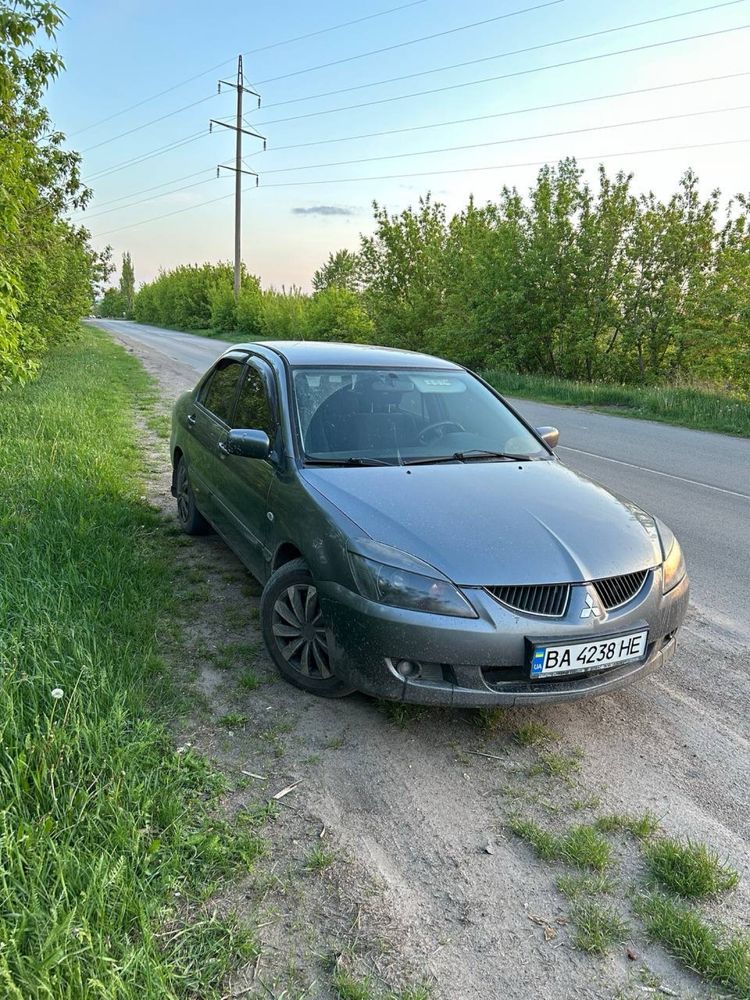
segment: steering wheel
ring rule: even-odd
[[[438,432],[435,436],[435,440],[440,440],[447,434],[447,427],[459,432],[465,432],[465,428],[461,424],[456,421],[450,420],[444,420],[430,424],[419,432],[418,437],[418,441],[422,444],[426,444],[428,435],[432,432]]]

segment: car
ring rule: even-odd
[[[233,345],[174,406],[171,437],[172,488],[182,529],[192,535],[215,529],[263,586],[259,620],[268,652],[283,677],[301,689],[334,698],[356,691],[386,699],[433,705],[484,706],[560,701],[609,692],[656,670],[672,658],[688,602],[689,585],[680,545],[666,524],[565,465],[555,456],[556,428],[534,428],[482,378],[456,363],[414,352],[355,344],[275,341]]]

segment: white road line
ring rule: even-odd
[[[620,460],[615,459],[568,446],[559,446],[560,450],[565,450],[582,454],[612,463],[624,466],[693,485],[725,494],[750,500],[750,495],[694,480],[684,477],[668,473]]]

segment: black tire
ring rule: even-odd
[[[180,455],[175,471],[175,484],[177,507],[177,517],[182,530],[189,535],[203,535],[212,531],[209,523],[198,510],[190,483],[187,465],[184,456]]]
[[[335,698],[346,696],[355,690],[336,677],[328,656],[328,640],[318,601],[314,581],[303,559],[296,559],[284,564],[274,572],[266,584],[261,597],[261,625],[263,637],[270,655],[284,679],[295,686],[322,697]]]

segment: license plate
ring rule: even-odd
[[[647,649],[648,630],[617,636],[612,636],[592,641],[556,645],[535,645],[531,663],[531,676],[536,677],[595,670],[616,664],[643,658]]]

